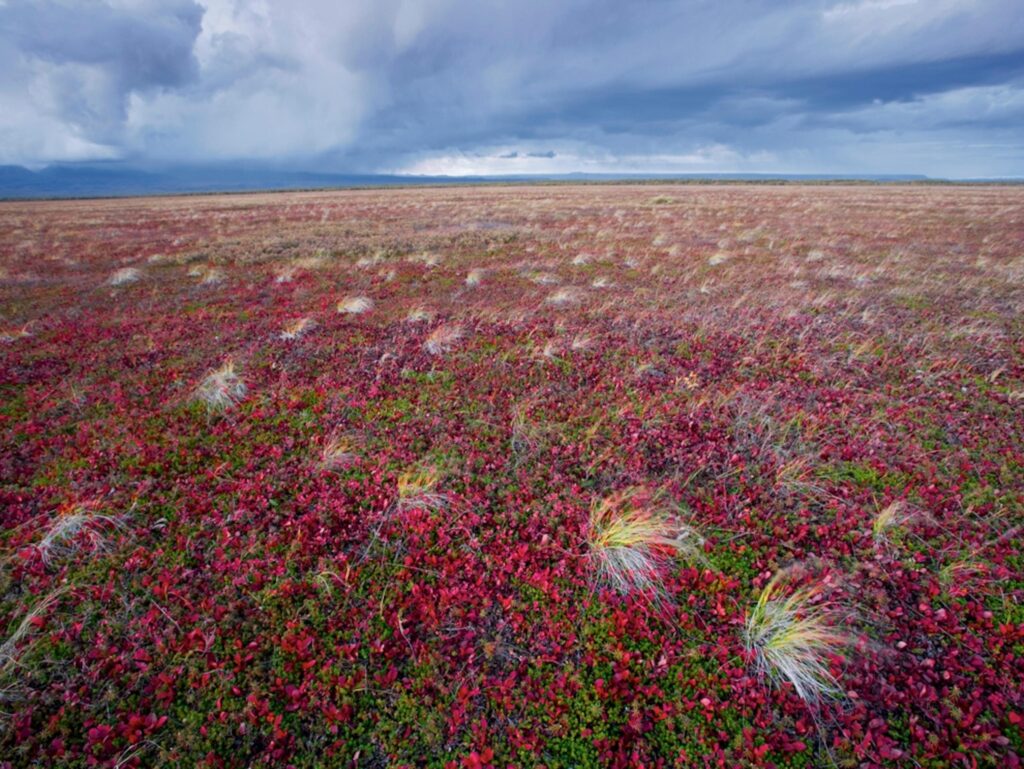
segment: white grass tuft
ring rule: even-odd
[[[362,442],[355,434],[343,434],[332,437],[322,449],[319,466],[326,470],[338,470],[356,461],[357,457],[357,451],[361,448]]]
[[[552,273],[536,271],[530,273],[528,277],[531,281],[540,285],[554,285],[560,283],[561,279],[559,276]]]
[[[91,509],[92,505],[79,505],[60,512],[48,528],[36,547],[44,563],[48,565],[59,559],[70,556],[81,551],[96,553],[106,552],[108,548],[107,535],[124,525],[124,516],[115,516],[99,513]]]
[[[0,678],[6,679],[19,664],[18,660],[27,637],[34,633],[39,625],[39,620],[59,598],[66,591],[66,587],[59,587],[35,603],[33,607],[27,611],[21,621],[0,647]]]
[[[428,322],[434,318],[435,314],[434,312],[422,307],[411,309],[406,317],[406,322],[411,323],[415,323]]]
[[[9,344],[14,342],[19,339],[23,338],[30,337],[31,333],[28,329],[28,324],[19,329],[10,329],[0,330],[0,343],[4,343]]]
[[[275,274],[275,283],[281,284],[293,282],[298,270],[296,266],[293,264],[291,265],[286,265],[277,270]]]
[[[142,273],[140,269],[133,267],[125,267],[117,270],[109,277],[108,284],[112,286],[119,286],[138,282],[142,277]]]
[[[680,555],[690,561],[702,560],[703,539],[672,510],[660,502],[660,494],[653,494],[641,488],[629,488],[595,502],[591,507],[587,535],[589,556],[595,565],[598,580],[623,593],[635,591],[652,592],[658,597],[664,592],[663,575],[676,555]]]
[[[315,320],[305,317],[290,322],[285,325],[279,336],[280,340],[293,341],[299,339],[318,325]]]
[[[431,268],[438,266],[441,262],[441,257],[438,253],[424,252],[407,257],[407,261],[414,263],[419,263]]]
[[[820,584],[805,586],[787,591],[783,588],[789,572],[781,571],[772,578],[762,591],[754,608],[747,614],[744,631],[744,645],[753,658],[756,672],[776,685],[789,682],[797,693],[808,705],[815,707],[823,701],[842,698],[843,692],[830,668],[830,658],[853,646],[853,638],[839,626],[837,607],[824,597],[824,587]]]
[[[571,349],[575,351],[583,351],[591,349],[594,344],[592,337],[582,334],[578,334],[573,339],[571,343]]]
[[[437,328],[428,336],[423,345],[423,349],[431,355],[438,355],[449,351],[464,335],[464,331],[461,326],[453,325],[442,325]]]
[[[194,393],[193,399],[203,404],[210,413],[219,413],[231,408],[238,404],[247,395],[247,387],[235,370],[233,361],[228,360],[219,368],[208,373],[196,389]]]
[[[374,308],[374,304],[373,300],[365,296],[351,296],[345,298],[338,302],[337,307],[337,312],[345,314],[361,314],[369,311]]]
[[[205,270],[202,274],[200,282],[201,285],[214,285],[222,283],[225,279],[225,275],[223,271],[217,268],[212,267]]]
[[[434,510],[438,510],[447,506],[448,501],[444,494],[436,492],[436,488],[441,478],[441,473],[437,468],[431,465],[424,465],[410,469],[399,476],[397,483],[398,498],[394,506],[399,510],[408,509],[416,507]]]
[[[897,531],[913,521],[916,517],[915,512],[908,507],[906,503],[901,500],[895,500],[877,513],[872,523],[872,534],[876,545],[889,544],[891,536]]]
[[[469,271],[465,280],[466,287],[475,287],[481,284],[486,273],[486,271],[482,269],[477,268]]]
[[[578,289],[571,287],[566,287],[557,290],[548,296],[545,301],[549,304],[560,306],[575,304],[581,301],[582,296],[582,292]]]

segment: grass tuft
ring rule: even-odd
[[[914,520],[915,515],[902,500],[895,500],[877,513],[872,523],[872,534],[876,545],[888,544],[892,534]]]
[[[789,682],[799,697],[814,708],[825,700],[841,699],[843,692],[830,668],[830,658],[852,646],[853,638],[839,626],[837,607],[825,598],[823,584],[807,585],[790,590],[785,589],[788,571],[779,571],[764,587],[754,608],[747,614],[744,631],[744,645],[753,658],[756,672],[776,685]]]
[[[100,553],[107,551],[108,547],[107,536],[111,531],[121,528],[124,524],[124,516],[114,516],[95,512],[92,504],[81,504],[61,509],[36,547],[44,563],[48,565],[61,558],[67,557],[81,551]]]
[[[464,336],[464,331],[461,326],[453,325],[442,325],[437,328],[428,336],[423,345],[423,349],[428,353],[432,355],[438,355],[450,351],[455,344]]]
[[[635,591],[651,591],[659,595],[664,592],[663,575],[675,557],[680,555],[691,562],[701,560],[703,540],[693,528],[684,522],[667,506],[660,503],[660,494],[653,494],[642,488],[630,488],[615,493],[593,504],[590,511],[587,538],[589,556],[595,564],[598,579],[624,594]]]
[[[29,337],[32,335],[27,324],[25,326],[16,329],[14,328],[4,330],[0,330],[0,343],[12,343],[19,339]]]
[[[372,310],[374,306],[373,300],[365,296],[350,296],[339,301],[336,308],[338,313],[349,314],[361,314]]]
[[[214,267],[210,267],[202,272],[200,283],[202,285],[216,285],[224,282],[225,276],[223,271]]]
[[[27,636],[31,634],[39,625],[39,619],[60,597],[66,589],[61,587],[54,590],[40,600],[27,612],[13,632],[8,637],[0,647],[0,671],[8,672],[12,666],[16,665],[19,654],[19,647]]]
[[[581,299],[582,294],[579,290],[571,287],[567,287],[556,290],[547,297],[545,301],[549,304],[557,306],[563,306],[578,303]]]
[[[219,368],[208,373],[196,389],[192,399],[203,404],[210,413],[220,413],[237,405],[247,395],[247,387],[235,370],[234,362],[229,359]]]
[[[299,339],[305,334],[316,327],[316,322],[310,318],[306,317],[294,320],[286,324],[279,336],[280,339],[290,341]]]
[[[409,323],[415,323],[428,322],[434,318],[434,313],[431,311],[423,307],[418,307],[409,311],[405,320]]]
[[[353,434],[343,434],[331,438],[324,447],[322,451],[319,466],[326,470],[338,470],[354,462],[357,458],[357,451],[361,446],[361,441]]]
[[[138,282],[142,276],[142,272],[138,268],[130,267],[117,269],[109,278],[107,283],[112,286],[118,286]]]
[[[435,490],[441,478],[441,473],[436,467],[429,465],[421,465],[413,468],[402,473],[397,480],[398,499],[395,506],[400,510],[415,507],[433,509],[439,509],[444,507],[447,503],[445,496],[436,492]]]

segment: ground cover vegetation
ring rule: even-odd
[[[415,189],[0,204],[0,767],[422,766],[451,767],[1016,767],[1024,746],[1024,416],[1024,188],[983,186],[557,185]]]

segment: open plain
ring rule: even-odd
[[[1018,767],[1024,742],[1024,186],[618,185],[471,186],[0,204],[0,766],[841,767]]]

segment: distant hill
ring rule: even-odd
[[[929,181],[928,177],[919,175],[681,174],[584,174],[466,177],[436,176],[368,175],[281,170],[233,165],[207,166],[187,166],[157,169],[136,167],[125,163],[93,163],[55,164],[36,171],[19,166],[0,166],[0,199],[100,197],[276,190],[315,189],[375,186],[457,184],[493,182],[560,181],[719,181],[813,181],[912,182]]]

